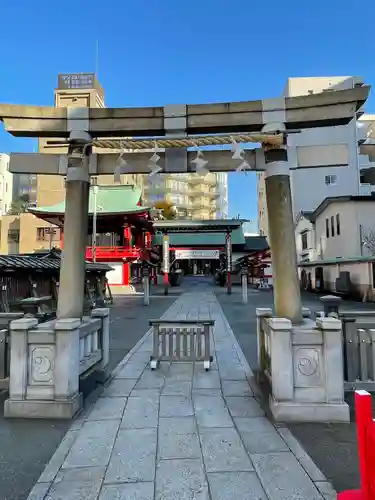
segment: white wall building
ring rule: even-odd
[[[336,291],[336,280],[343,271],[350,273],[350,281],[361,296],[366,295],[367,299],[375,300],[375,196],[341,196],[326,198],[313,212],[301,212],[297,218],[295,232],[297,251],[297,258],[300,263],[300,275],[304,270],[311,283],[311,288],[316,288],[317,276],[321,274],[326,290]]]
[[[13,176],[9,169],[9,163],[10,159],[9,155],[5,154],[0,154],[0,216],[7,214],[7,213],[11,206],[13,195]]]
[[[347,125],[303,130],[299,133],[288,135],[288,158],[291,171],[291,183],[293,210],[295,218],[302,211],[313,211],[325,198],[330,197],[349,195],[367,195],[371,193],[371,186],[361,183],[361,177],[360,170],[369,166],[368,152],[362,150],[360,155],[358,146],[366,139],[367,124],[363,126],[366,120],[371,121],[373,117],[363,115],[363,109],[353,115],[353,121]],[[292,97],[336,90],[340,90],[363,85],[363,79],[356,77],[314,77],[310,78],[289,78],[283,92],[283,97]],[[268,235],[268,223],[264,179],[263,173],[258,173],[258,214],[260,233]]]

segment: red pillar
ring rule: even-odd
[[[361,488],[363,500],[372,500],[370,487],[371,483],[371,474],[374,472],[369,469],[371,464],[369,460],[367,448],[369,444],[367,435],[369,426],[373,425],[372,414],[372,408],[371,395],[365,391],[355,391],[355,402],[356,418],[359,461]]]
[[[128,286],[130,283],[130,263],[128,262],[124,262],[123,265],[123,284],[124,286]]]
[[[61,228],[60,231],[60,247],[61,251],[63,249],[64,241],[64,235],[63,228]]]
[[[145,235],[145,248],[151,248],[151,236],[150,232],[146,232]]]
[[[124,229],[124,245],[126,248],[130,248],[131,246],[131,230],[129,226],[125,226]]]
[[[123,285],[126,286],[130,285],[131,271],[130,263],[128,262],[124,262],[123,265]],[[128,225],[124,227],[124,247],[126,248],[130,248],[131,246],[131,229]]]

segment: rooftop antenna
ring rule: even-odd
[[[98,80],[99,78],[99,41],[97,38],[96,42],[95,59],[95,75]]]

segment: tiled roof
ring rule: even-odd
[[[137,187],[130,185],[124,185],[120,186],[99,186],[98,192],[96,198],[97,211],[98,215],[103,214],[115,214],[137,212],[141,212],[149,209],[145,207],[141,207],[137,205],[141,197],[141,190]],[[65,201],[58,204],[49,206],[30,208],[28,211],[36,215],[44,213],[45,214],[65,214]],[[90,215],[94,212],[94,197],[92,188],[90,189],[89,210]]]
[[[264,251],[269,249],[269,245],[265,236],[246,236],[245,239],[245,250],[250,251]]]
[[[60,267],[61,258],[57,252],[52,251],[51,253],[45,254],[24,254],[4,255],[0,255],[0,272],[4,270],[23,270],[21,269],[30,270],[58,270]],[[91,271],[98,270],[108,271],[112,269],[110,266],[104,263],[94,263],[86,262],[86,268]]]
[[[223,219],[201,220],[189,220],[178,219],[174,220],[168,220],[156,221],[153,223],[155,230],[166,231],[172,233],[174,232],[179,233],[183,232],[190,233],[205,231],[208,232],[225,231],[226,229],[234,231],[242,226],[244,220],[238,219]]]
[[[196,233],[190,233],[186,232],[184,233],[175,233],[169,234],[169,244],[172,246],[184,246],[188,247],[193,246],[225,246],[225,233],[219,233],[206,232]],[[245,245],[245,238],[241,227],[240,227],[232,231],[232,245]],[[155,234],[153,238],[153,245],[162,245],[162,234]]]

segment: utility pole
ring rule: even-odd
[[[94,185],[93,188],[93,219],[92,240],[92,260],[95,264],[96,260],[96,250],[97,228],[97,197],[99,189],[99,185]]]

